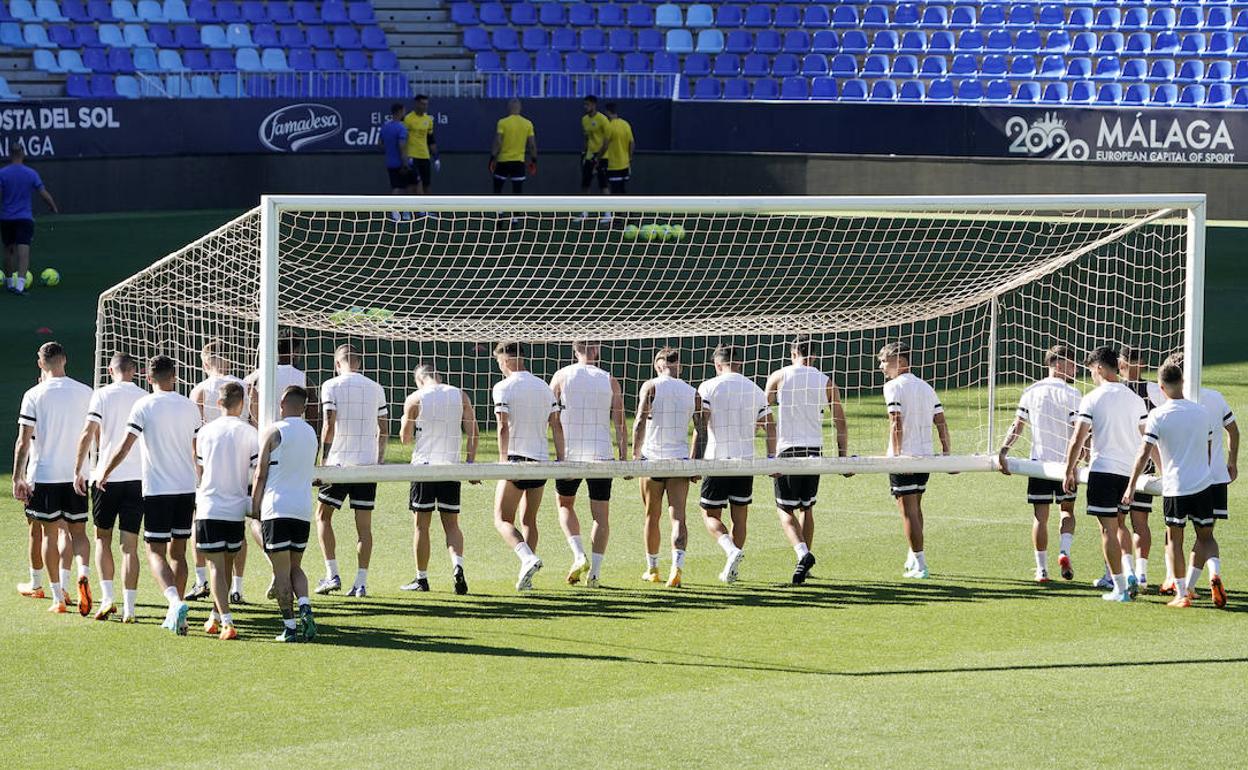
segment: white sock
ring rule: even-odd
[[[457,554],[453,554],[451,558],[453,567],[458,567],[462,568],[464,563],[464,556]]]
[[[71,571],[67,569],[59,569],[60,579],[59,584],[63,587],[68,587],[71,583]]]
[[[219,618],[217,611],[214,606],[214,608],[210,610],[209,617],[209,621],[215,620]]]
[[[78,567],[78,574],[79,578],[84,578],[89,577],[90,573],[90,566],[87,564],[80,564]]]
[[[42,570],[37,570],[33,568],[29,570],[30,574],[30,582],[32,589],[36,589],[42,587]]]
[[[366,586],[368,570],[367,568],[357,568],[357,576],[354,585],[357,586]]]
[[[1126,592],[1127,584],[1125,573],[1120,573],[1112,575],[1112,579],[1114,586],[1114,590],[1119,593]]]
[[[591,564],[590,577],[596,578],[600,576],[601,567],[605,554],[599,553],[593,553],[591,556]]]
[[[162,591],[171,609],[181,603],[181,598],[178,594],[177,588],[175,586],[171,586]]]
[[[296,622],[295,619],[284,619],[283,622],[286,629],[291,630],[295,630],[296,626]]]
[[[1182,597],[1187,595],[1187,578],[1175,578],[1176,588],[1176,593],[1177,597]]]
[[[680,549],[673,549],[673,563],[675,567],[683,569],[685,558],[685,551]]]
[[[64,603],[64,597],[61,583],[52,583],[50,586],[53,596],[53,601],[56,603]]]
[[[6,288],[12,288],[15,284],[15,279],[13,275],[5,274],[5,284]]]
[[[810,553],[809,547],[803,542],[793,546],[793,548],[799,560],[803,558],[806,555]]]
[[[1136,572],[1137,580],[1141,583],[1147,583],[1147,578],[1148,558],[1140,558],[1136,560]]]
[[[299,607],[310,606],[310,598],[307,596],[301,596],[297,598],[297,604]]]
[[[19,275],[16,280],[16,287],[19,292],[24,290],[25,286],[25,279],[24,275]]]
[[[573,553],[575,560],[581,560],[585,558],[585,553],[580,535],[574,535],[572,536],[568,536],[567,541]]]
[[[416,579],[427,579],[427,570],[418,570],[416,574]]]
[[[722,534],[717,538],[717,542],[726,554],[730,555],[737,549],[730,534]]]
[[[1208,568],[1211,578],[1214,576],[1220,576],[1221,572],[1220,563],[1220,557],[1211,557],[1207,559],[1205,564]]]
[[[336,559],[330,559],[325,561],[326,567],[326,576],[328,580],[339,576],[338,565]]]
[[[127,589],[123,589],[123,599],[124,613],[131,616],[135,614],[137,602],[137,590]]]
[[[1060,553],[1070,555],[1073,541],[1073,533],[1060,533]]]
[[[101,599],[101,603],[104,607],[114,602],[114,580],[101,580],[100,582],[102,598]]]
[[[1122,572],[1127,575],[1134,575],[1134,559],[1132,555],[1128,554],[1122,554],[1121,563]]]
[[[522,563],[525,563],[535,558],[535,554],[526,542],[522,542],[514,547],[514,551]]]
[[[231,585],[231,592],[241,594],[243,590],[243,580],[242,576],[232,576]]]
[[[914,552],[915,569],[922,570],[928,569],[927,568],[924,552],[920,551],[921,552]]]
[[[203,585],[207,583],[207,577],[208,571],[207,567],[195,567],[196,583],[198,585]]]
[[[1204,566],[1200,567],[1193,567],[1189,567],[1189,571],[1186,580],[1189,587],[1194,588],[1199,584],[1199,580],[1204,569]]]
[[[225,613],[221,615],[221,621],[223,625],[228,626],[232,626],[233,624],[232,613]]]
[[[658,568],[659,560],[659,554],[647,554],[647,565],[648,569],[652,570],[656,570]]]
[[[1038,569],[1047,571],[1047,551],[1037,551],[1035,553],[1035,560]]]
[[[913,567],[915,562],[915,552],[911,549],[907,549],[907,555],[906,560],[904,565],[907,570]]]

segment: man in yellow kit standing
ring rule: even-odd
[[[493,194],[501,194],[505,182],[510,181],[513,194],[518,195],[523,193],[523,184],[528,175],[535,175],[537,168],[537,153],[533,123],[521,115],[521,102],[514,98],[508,101],[509,115],[499,120],[489,162],[489,168],[493,176]]]

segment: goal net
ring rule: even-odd
[[[162,352],[176,359],[186,391],[201,378],[201,350],[211,342],[233,373],[258,376],[261,422],[276,414],[277,391],[266,387],[280,363],[297,365],[315,390],[335,375],[335,349],[347,344],[360,355],[360,373],[378,383],[384,393],[383,424],[395,438],[417,364],[428,364],[471,399],[482,437],[477,463],[450,468],[412,465],[394,449],[388,465],[326,469],[326,480],[572,477],[763,472],[908,472],[989,470],[1026,385],[1046,375],[1043,353],[1054,343],[1067,344],[1081,357],[1097,345],[1132,346],[1150,373],[1169,353],[1185,350],[1190,386],[1199,384],[1203,197],[751,198],[290,197],[275,197],[102,294],[98,308],[97,382],[115,349],[143,358]],[[788,377],[776,409],[759,408],[752,390],[737,383],[708,398],[713,445],[701,461],[581,462],[618,456],[600,444],[615,437],[594,377],[580,378],[559,399],[573,463],[497,464],[494,387],[503,377],[493,353],[497,341],[523,342],[525,368],[545,383],[574,361],[573,342],[590,341],[599,352],[598,366],[618,381],[630,440],[642,384],[656,375],[655,353],[665,346],[680,351],[680,377],[696,387],[716,376],[713,350],[732,345],[735,370],[759,388],[790,361],[794,338],[809,340],[813,366],[834,382],[845,413],[848,457],[839,458],[831,408],[812,427],[796,405],[779,432],[809,444],[812,430],[823,435],[823,458],[769,460],[763,416],[785,420],[787,406],[821,402],[819,377]],[[907,342],[912,373],[935,388],[950,433],[951,457],[914,457],[914,438],[942,452],[931,426],[910,433],[900,451],[891,451],[879,353],[884,344]],[[376,427],[343,411],[337,431],[366,444]],[[663,444],[689,443],[690,423],[664,418],[646,424],[669,432]],[[1045,476],[1045,469],[1021,464],[1022,472]],[[1025,459],[1028,434],[1014,452]]]

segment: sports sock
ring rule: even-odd
[[[464,557],[459,554],[453,554],[451,558],[453,567],[458,567],[462,568],[464,563]]]
[[[914,566],[915,558],[915,552],[911,549],[907,549],[907,555],[904,567],[908,570]]]
[[[357,568],[357,574],[354,585],[357,586],[366,586],[368,570],[367,568]]]
[[[799,560],[803,558],[806,555],[810,553],[809,547],[803,542],[793,546],[793,548]]]
[[[725,553],[730,555],[736,548],[736,547],[730,535],[725,533],[716,538],[718,543]]]
[[[325,561],[326,567],[326,578],[331,579],[339,575],[338,566],[336,559],[330,559]]]
[[[203,585],[207,583],[207,575],[208,571],[207,567],[195,567],[196,585]]]
[[[5,274],[5,284],[6,288],[12,288],[15,284],[15,275]]]
[[[232,626],[233,622],[232,613],[225,613],[221,615],[221,621],[224,625],[228,626]]]
[[[526,542],[522,542],[515,546],[513,550],[521,561],[523,563],[535,558],[535,554]]]
[[[170,608],[177,606],[177,604],[181,602],[181,597],[178,596],[178,592],[176,586],[171,586],[162,591],[168,603]]]
[[[685,558],[685,551],[681,549],[673,549],[673,563],[675,567],[683,569]]]
[[[591,556],[591,565],[590,576],[595,578],[599,577],[601,568],[605,554],[599,553],[593,553]]]
[[[214,608],[210,609],[209,617],[209,621],[216,620],[220,617],[217,611],[214,606]]]
[[[1114,586],[1114,590],[1119,593],[1126,592],[1127,584],[1125,573],[1120,573],[1112,575],[1112,579]]]
[[[1182,597],[1187,595],[1187,578],[1175,578],[1176,588],[1176,597]]]
[[[659,554],[647,554],[647,569],[654,570],[658,568],[659,560]]]
[[[1147,583],[1147,572],[1148,562],[1147,558],[1138,558],[1136,561],[1136,572],[1137,580],[1141,583]]]
[[[30,574],[30,582],[32,589],[36,589],[42,587],[42,570],[37,570],[33,568],[29,570]]]
[[[1121,558],[1121,564],[1122,572],[1127,575],[1134,575],[1134,557],[1128,554],[1123,554]]]
[[[101,603],[104,607],[114,602],[114,580],[101,580],[100,583],[102,597],[101,598]]]
[[[1203,565],[1202,567],[1190,567],[1186,580],[1189,587],[1194,588],[1199,585],[1199,580],[1204,569]]]
[[[231,583],[231,592],[241,594],[243,590],[243,578],[240,576],[232,576]]]
[[[66,569],[60,569],[59,573],[61,578],[59,582],[62,587],[70,586],[72,582],[71,577],[71,571]]]
[[[1035,557],[1036,565],[1038,569],[1047,571],[1047,552],[1037,550],[1035,553]]]
[[[1205,563],[1210,573],[1210,577],[1216,576],[1220,576],[1221,572],[1220,565],[1220,557],[1209,557]]]
[[[295,619],[284,619],[283,622],[286,629],[291,630],[295,630],[296,626],[296,622]]]
[[[427,570],[418,570],[416,574],[416,579],[427,579]]]
[[[78,574],[79,578],[84,578],[89,577],[90,573],[90,566],[86,564],[79,564],[78,569]]]
[[[914,556],[915,568],[918,570],[926,570],[927,566],[924,552],[920,551],[921,552],[914,552]]]
[[[15,282],[16,288],[18,292],[24,291],[26,282],[24,275],[18,275]]]
[[[302,607],[306,606],[310,607],[310,598],[307,596],[301,596],[297,598],[297,605],[302,608]]]
[[[1073,540],[1073,533],[1060,533],[1060,552],[1064,554],[1069,555],[1071,551]]]
[[[576,560],[580,560],[585,558],[585,553],[580,535],[567,536],[567,541],[571,549]]]
[[[64,603],[64,597],[61,583],[52,583],[50,587],[53,597],[53,601],[57,603]]]
[[[137,600],[137,590],[127,589],[123,589],[123,601],[124,611],[126,615],[134,615],[136,610]]]

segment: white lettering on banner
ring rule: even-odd
[[[122,125],[111,106],[84,106],[78,107],[62,106],[42,107],[15,107],[0,109],[0,154],[6,155],[15,144],[23,148],[26,154],[32,157],[45,157],[54,156],[53,132],[90,131],[105,129],[119,129]]]
[[[259,126],[258,138],[265,147],[278,152],[296,152],[303,148],[336,136],[343,130],[341,113],[327,105],[312,103],[300,103],[278,109],[266,116]]]
[[[1028,124],[1025,118],[1018,116],[1011,117],[1005,124],[1005,134],[1012,140],[1008,152],[1045,157],[1056,160],[1087,160],[1090,154],[1087,142],[1081,139],[1073,139],[1066,127],[1065,121],[1058,119],[1054,113],[1045,113],[1042,117]]]
[[[1029,123],[1023,116],[1013,115],[1004,123],[1005,135],[1010,139],[1009,152],[1054,160],[1088,160],[1141,163],[1208,164],[1235,163],[1235,147],[1227,123],[1220,119],[1211,121],[1200,117],[1172,116],[1152,117],[1140,112],[1126,118],[1120,115],[1100,117],[1093,152],[1088,139],[1072,137],[1065,121],[1057,118],[1056,113],[1047,113]]]
[[[349,145],[362,147],[376,145],[380,139],[380,127],[374,127],[367,129],[362,129],[351,127],[344,132],[344,142]]]
[[[1233,152],[1235,148],[1225,121],[1219,119],[1216,125],[1211,125],[1207,120],[1196,118],[1184,126],[1179,118],[1170,119],[1167,126],[1166,121],[1151,118],[1143,119],[1138,115],[1125,127],[1122,118],[1114,118],[1112,122],[1106,118],[1102,118],[1098,132],[1097,148],[1114,149],[1196,150],[1225,149]]]

